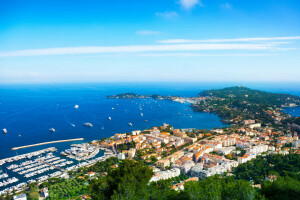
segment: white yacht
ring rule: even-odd
[[[50,128],[49,131],[51,132],[55,132],[55,129],[54,128]]]
[[[75,109],[79,108],[79,105],[75,105],[74,107]]]
[[[129,126],[133,126],[132,125],[131,121],[130,123],[128,123]]]
[[[87,122],[88,123],[83,123],[84,125],[88,127],[92,127],[93,125],[91,123]]]
[[[110,115],[108,119],[111,120],[111,119]]]
[[[4,135],[5,134],[7,133],[7,129],[5,127],[3,130]]]
[[[114,108],[111,109],[114,110]]]

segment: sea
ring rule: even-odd
[[[0,129],[7,128],[7,134],[0,133],[0,159],[14,156],[51,147],[56,147],[59,152],[70,147],[71,144],[90,141],[112,136],[116,133],[126,133],[136,130],[142,130],[167,123],[172,125],[175,128],[183,128],[210,129],[218,127],[228,126],[221,122],[218,116],[212,113],[206,113],[194,112],[188,103],[182,103],[165,100],[143,99],[107,99],[106,96],[111,95],[130,92],[140,94],[180,95],[186,97],[196,97],[201,90],[212,89],[220,89],[225,87],[241,85],[256,89],[272,92],[281,93],[287,93],[300,96],[300,83],[245,83],[241,84],[228,82],[224,83],[216,82],[218,83],[105,83],[59,84],[4,84],[0,85]],[[14,151],[10,148],[26,145],[57,140],[73,139],[75,138],[84,138],[84,141],[59,143],[27,148]],[[293,108],[286,108],[284,111],[293,116],[300,116],[300,110],[298,106]],[[82,124],[88,122],[92,123],[94,127],[87,127]],[[56,132],[50,132],[49,128],[54,128]],[[78,104],[77,110],[73,107]],[[130,127],[128,123],[133,123]],[[99,155],[103,155],[102,151]]]

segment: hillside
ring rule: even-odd
[[[279,107],[282,106],[290,106],[289,103],[294,103],[299,106],[300,104],[300,97],[298,96],[288,94],[284,94],[274,93],[256,90],[251,89],[246,87],[237,86],[235,87],[230,87],[222,89],[208,90],[203,91],[199,93],[199,96],[202,97],[206,96],[223,98],[226,99],[232,99],[232,100],[236,99],[240,101],[246,101],[250,103],[256,104],[260,104],[274,106],[274,105]]]

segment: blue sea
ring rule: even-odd
[[[189,104],[185,104],[164,100],[142,99],[107,99],[105,96],[128,92],[133,92],[139,94],[179,95],[187,97],[192,96],[197,96],[202,90],[211,89],[218,89],[226,87],[240,85],[235,83],[100,83],[90,84],[59,84],[19,85],[0,85],[0,129],[6,128],[9,132],[6,134],[0,133],[0,159],[22,154],[50,147],[55,147],[59,150],[54,154],[59,156],[59,152],[71,146],[74,142],[51,144],[12,151],[11,148],[26,145],[57,140],[80,138],[84,138],[84,142],[94,140],[98,140],[104,137],[109,137],[117,133],[122,133],[129,132],[133,130],[142,130],[167,123],[171,124],[176,128],[184,128],[209,129],[226,126],[222,123],[217,115],[210,113],[193,112]],[[300,84],[280,84],[252,83],[243,85],[251,88],[273,92],[286,93],[300,95]],[[300,111],[299,107],[285,109],[285,111],[293,116],[300,116]],[[8,170],[9,177],[15,176],[21,180],[18,183],[28,180]],[[87,127],[82,124],[88,122],[92,123],[93,127]],[[52,133],[48,129],[53,127],[56,131]],[[76,105],[80,105],[78,109],[73,108]],[[6,164],[1,168],[5,171]],[[104,155],[101,151],[98,156]],[[128,126],[129,122],[134,125]],[[112,120],[107,119],[111,117]]]
[[[68,148],[72,142],[42,146],[14,151],[9,150],[14,147],[49,141],[84,137],[86,142],[87,141],[109,137],[116,133],[129,132],[133,130],[144,129],[161,125],[165,122],[171,124],[176,128],[211,128],[224,126],[217,115],[205,113],[193,112],[189,104],[183,104],[166,100],[138,99],[134,100],[108,99],[105,96],[127,92],[133,92],[139,94],[156,94],[167,95],[196,96],[201,91],[207,89],[214,89],[237,85],[234,83],[101,83],[91,84],[67,84],[13,85],[0,85],[0,129],[7,128],[8,134],[0,134],[0,159],[36,150],[50,146],[54,146],[60,149]],[[299,84],[253,84],[244,84],[244,85],[255,89],[300,95],[300,89]],[[287,112],[293,115],[299,115],[299,108],[287,109]],[[93,127],[89,128],[82,124],[86,122],[93,123]],[[48,132],[52,126],[56,130],[54,133]],[[79,109],[74,109],[75,104],[79,105]],[[130,121],[134,126],[127,125]],[[109,115],[113,120],[108,120]],[[70,125],[75,123],[75,127]],[[142,111],[138,110],[142,107]]]

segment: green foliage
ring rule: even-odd
[[[117,146],[117,150],[120,152],[123,150],[129,150],[131,148],[135,148],[135,143],[133,140],[132,142],[124,143],[125,144],[120,144]]]
[[[63,180],[59,183],[54,184],[49,186],[49,198],[50,200],[63,199],[68,199],[71,197],[75,197],[85,193],[86,187],[83,181],[82,181],[74,179],[70,180]]]
[[[262,194],[264,194],[267,199],[278,200],[283,200],[281,199],[288,200],[292,200],[299,199],[300,195],[300,181],[293,179],[289,177],[285,177],[287,178],[281,178],[276,181],[272,182],[267,181],[262,184],[262,190],[261,188]]]
[[[147,185],[149,181],[153,174],[152,170],[141,162],[136,162],[132,160],[124,160],[116,169],[111,171],[107,176],[102,179],[98,180],[94,180],[90,187],[90,195],[94,200],[101,199],[147,199],[148,192],[147,191]]]
[[[255,159],[248,162],[240,165],[232,171],[236,176],[237,179],[254,180],[256,184],[257,183],[262,183],[266,176],[272,174],[274,175],[274,172],[281,176],[288,176],[296,178],[296,179],[300,177],[298,173],[300,170],[300,155],[298,154],[291,154],[287,155],[269,155],[264,157],[260,156]]]
[[[181,192],[184,199],[194,200],[203,199],[209,200],[228,199],[234,199],[238,200],[241,199],[250,200],[259,198],[259,193],[255,189],[250,186],[249,182],[242,180],[236,180],[233,178],[228,178],[220,179],[217,175],[198,182],[189,182],[185,184],[185,191]]]
[[[29,195],[28,200],[39,200],[39,193],[37,192],[30,192]]]
[[[111,170],[111,166],[112,166],[118,163],[119,162],[117,158],[116,157],[112,157],[104,161],[100,162],[98,162],[94,165],[89,168],[89,171],[92,171],[98,173],[109,172]]]
[[[224,122],[231,123],[241,122],[246,119],[253,119],[264,124],[271,123],[275,126],[276,124],[273,118],[264,111],[269,110],[275,110],[283,105],[299,102],[300,97],[292,95],[284,94],[279,94],[266,92],[255,90],[250,89],[245,87],[231,87],[218,90],[209,90],[203,91],[198,95],[208,97],[205,101],[201,101],[198,103],[193,105],[195,111],[204,111],[208,108],[211,113],[212,111],[222,118]],[[279,110],[276,111],[281,113],[281,115],[286,115]]]

